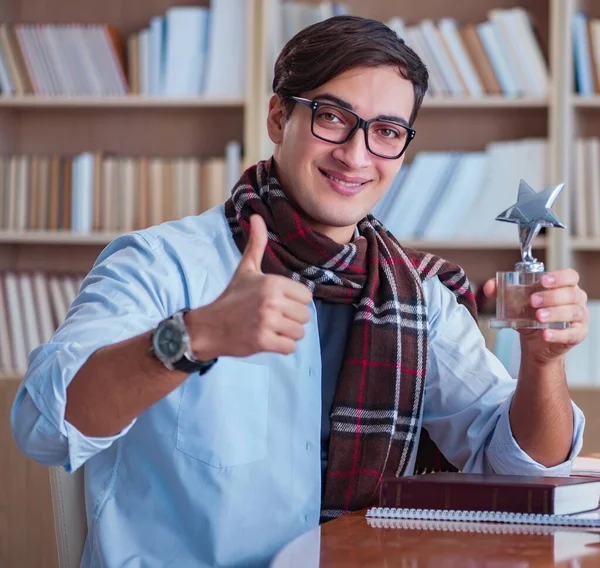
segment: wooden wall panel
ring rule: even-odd
[[[3,461],[0,471],[0,566],[8,568],[58,568],[48,469],[29,460],[20,452],[14,443],[9,421],[12,404],[19,384],[19,380],[0,380],[0,451]]]

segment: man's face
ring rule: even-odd
[[[321,140],[311,134],[311,109],[296,103],[290,116],[286,121],[285,110],[276,94],[271,99],[268,120],[269,136],[276,146],[274,154],[279,178],[288,198],[303,212],[312,228],[339,242],[350,242],[357,222],[365,216],[382,197],[390,186],[403,161],[404,155],[398,159],[386,159],[373,155],[367,148],[363,129],[359,129],[349,141],[339,145]],[[401,76],[396,67],[357,67],[341,74],[317,89],[299,94],[302,98],[318,100],[325,95],[343,101],[365,120],[382,116],[397,118],[406,125],[413,109],[414,95],[412,83]],[[332,102],[330,98],[321,100]]]

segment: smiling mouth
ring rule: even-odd
[[[323,170],[319,169],[319,170],[324,176],[338,184],[353,189],[359,188],[369,182],[366,181],[364,182],[350,182],[342,180],[327,172]]]

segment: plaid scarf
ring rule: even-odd
[[[328,467],[320,520],[325,521],[373,504],[381,476],[404,475],[415,443],[422,406],[428,346],[428,322],[422,282],[436,275],[475,316],[476,309],[466,276],[460,268],[430,254],[404,249],[376,218],[369,214],[358,223],[359,236],[347,244],[340,244],[313,230],[288,201],[277,179],[273,158],[246,169],[225,205],[225,213],[236,245],[242,253],[248,241],[250,215],[257,212],[267,225],[269,239],[262,266],[263,272],[284,275],[307,286],[315,297],[334,303],[354,303],[357,307],[338,381],[332,412]],[[420,469],[435,468],[443,457],[435,457],[429,437],[423,432],[422,441],[430,444],[429,450],[419,447]]]

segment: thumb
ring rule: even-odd
[[[266,225],[264,221],[260,215],[255,214],[250,217],[250,235],[241,261],[238,270],[249,272],[262,273],[261,267],[264,254],[268,241],[268,237]]]

